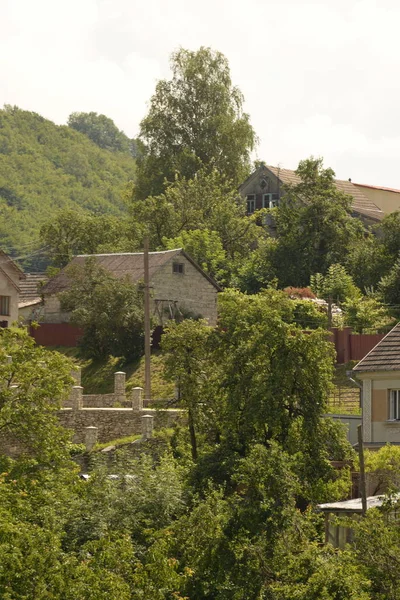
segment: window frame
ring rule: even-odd
[[[263,193],[262,204],[263,208],[267,208],[271,209],[277,207],[279,202],[279,194],[275,193],[265,193],[264,195]]]
[[[400,389],[389,389],[389,416],[388,421],[400,421]]]
[[[172,273],[175,274],[180,275],[184,275],[185,271],[185,267],[184,263],[177,262],[173,262]]]
[[[10,316],[10,314],[11,296],[0,295],[0,315],[5,316]],[[4,313],[3,309],[5,309]]]
[[[256,210],[256,195],[254,194],[250,194],[246,196],[247,206],[247,214],[253,214]],[[253,210],[250,210],[251,205],[253,208]]]

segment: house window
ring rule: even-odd
[[[173,273],[178,274],[183,274],[184,272],[184,264],[182,263],[175,263],[174,261],[173,266]]]
[[[400,420],[400,390],[396,389],[397,390],[390,390],[389,399],[389,419],[392,420]]]
[[[263,194],[263,208],[273,208],[279,205],[279,195],[276,193],[269,193],[267,194]]]
[[[9,316],[10,314],[10,296],[0,296],[0,315],[4,315]]]
[[[250,214],[254,213],[255,212],[256,204],[256,199],[254,194],[250,195],[247,195],[247,213]]]

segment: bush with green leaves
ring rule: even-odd
[[[128,278],[117,279],[99,266],[94,257],[88,257],[83,265],[71,265],[67,270],[70,285],[68,289],[60,294],[62,309],[70,313],[71,323],[83,328],[83,335],[80,342],[82,349],[87,356],[95,358],[102,358],[112,355],[131,360],[137,359],[143,354],[144,346],[144,319],[143,296],[137,285],[133,284]]]

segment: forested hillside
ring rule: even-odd
[[[81,210],[96,214],[122,214],[125,208],[120,193],[135,174],[135,161],[129,151],[123,152],[110,151],[99,147],[85,135],[68,126],[58,126],[38,114],[7,106],[0,113],[0,247],[18,257],[23,257],[20,262],[28,269],[42,266],[44,260],[39,241],[39,231],[42,224],[61,209]]]

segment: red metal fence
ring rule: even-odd
[[[36,328],[30,326],[30,334],[35,340],[37,344],[45,346],[61,346],[74,347],[78,345],[79,338],[84,334],[82,329],[67,323],[42,323]]]
[[[335,345],[337,356],[337,363],[340,364],[346,363],[351,360],[360,360],[380,341],[385,337],[385,334],[353,334],[351,327],[346,327],[342,329],[332,328],[331,331],[333,337],[332,341]]]
[[[368,335],[370,334],[353,334],[351,328],[347,327],[341,329],[331,328],[332,340],[336,348],[337,360],[338,364],[348,363],[351,360],[361,360],[384,336],[384,334]],[[75,347],[83,333],[83,330],[67,323],[43,323],[37,328],[30,327],[30,333],[37,343],[44,346],[60,346]],[[159,348],[162,331],[162,327],[157,327],[153,333],[153,348]]]

